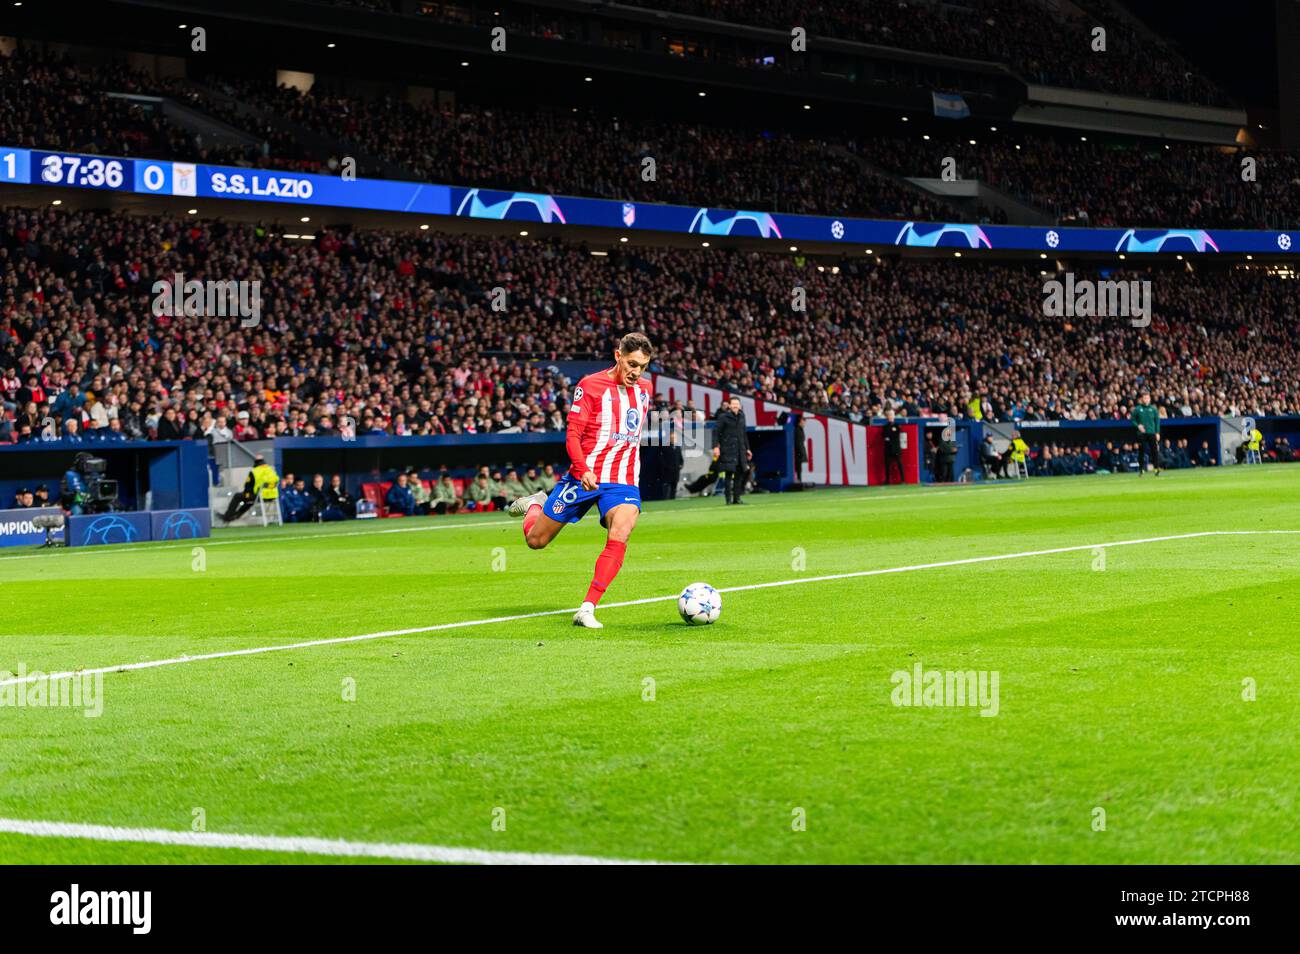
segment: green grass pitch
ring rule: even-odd
[[[1294,863],[1300,860],[1296,747],[1300,710],[1300,534],[1257,533],[1195,537],[726,592],[721,620],[709,628],[682,625],[671,600],[602,608],[598,634],[555,615],[107,673],[99,718],[71,708],[0,708],[0,818],[190,831],[201,808],[208,832],[417,844],[620,859],[729,863]],[[70,551],[0,551],[0,671],[92,668],[573,608],[582,599],[603,534],[592,515],[541,553],[527,550],[515,522],[489,515],[217,532],[197,556],[189,543]],[[747,508],[713,499],[647,504],[607,603],[666,596],[699,579],[721,588],[1207,531],[1300,530],[1300,468],[1282,465],[1160,475],[1063,478],[965,488],[862,489],[752,497]],[[330,862],[312,854],[0,835],[4,862]],[[893,675],[922,668],[999,673],[998,710],[893,705]]]

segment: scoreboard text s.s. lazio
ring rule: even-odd
[[[129,192],[137,194],[333,206],[442,215],[450,214],[450,188],[442,185],[301,173],[286,174],[271,170],[218,166],[178,161],[83,155],[0,146],[0,183],[83,188]]]

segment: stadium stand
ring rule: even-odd
[[[1004,128],[980,133],[974,144],[959,136],[874,134],[844,138],[660,120],[594,110],[518,108],[454,97],[454,106],[352,95],[319,84],[309,93],[263,81],[211,72],[200,81],[156,80],[139,71],[24,50],[0,61],[9,102],[0,114],[0,137],[13,144],[307,171],[337,168],[341,154],[372,156],[385,176],[500,189],[806,213],[827,213],[920,220],[1004,221],[1003,213],[984,207],[959,212],[952,202],[907,183],[907,178],[936,178],[946,157],[956,160],[958,175],[1002,190],[1065,224],[1153,226],[1192,222],[1202,227],[1289,228],[1300,222],[1300,158],[1291,152],[1112,137],[1101,139]],[[207,144],[158,115],[108,94],[141,93],[172,98],[254,136],[259,148]],[[306,130],[337,145],[324,159],[307,155],[300,132]],[[1259,161],[1255,180],[1243,181],[1240,160],[1249,154]],[[653,182],[640,176],[644,157],[657,161]],[[53,128],[78,131],[74,141],[44,132]]]
[[[1300,413],[1300,353],[1293,333],[1298,315],[1293,283],[1262,268],[1145,272],[1160,288],[1152,325],[1140,332],[1112,319],[1045,320],[1042,272],[1022,266],[844,260],[822,264],[804,256],[634,247],[596,258],[581,246],[552,241],[370,231],[325,231],[310,243],[282,237],[256,226],[110,213],[10,208],[3,213],[3,310],[0,339],[8,440],[32,439],[53,408],[91,433],[117,427],[129,436],[200,436],[223,415],[237,438],[333,433],[341,413],[354,417],[360,433],[418,434],[561,430],[567,385],[561,375],[526,357],[601,356],[618,328],[641,327],[663,346],[666,370],[795,406],[861,420],[887,403],[960,415],[973,394],[987,398],[996,420],[1124,417],[1138,387],[1151,387],[1167,415]],[[262,283],[268,313],[255,331],[204,317],[147,318],[153,281],[179,271],[220,275],[231,268]],[[488,308],[486,290],[506,286],[512,303],[504,313]],[[790,310],[790,287],[807,288],[808,313]],[[82,397],[57,403],[74,383]]]
[[[1190,103],[1226,105],[1230,98],[1168,43],[1111,0],[1076,0],[1072,5],[1034,0],[969,0],[959,3],[941,3],[936,0],[838,0],[811,2],[802,0],[633,0],[628,5],[682,14],[730,26],[740,24],[772,28],[788,37],[791,27],[802,26],[810,35],[900,49],[1003,63],[1027,82]],[[538,5],[516,4],[503,13],[500,4],[476,5],[421,3],[419,15],[441,22],[507,29],[556,40],[628,47],[627,33],[608,21],[614,11],[605,10],[604,29],[591,30],[581,17]],[[770,55],[755,55],[751,46],[728,42],[698,20],[667,24],[653,33],[659,42],[649,49],[682,57],[707,58],[726,65],[779,69],[795,65],[787,43],[773,44]],[[1090,56],[1091,29],[1098,26],[1107,30],[1107,57]],[[394,4],[340,2],[344,5],[394,10]]]
[[[1061,224],[1145,227],[1188,221],[1207,228],[1294,228],[1300,221],[1300,158],[1293,152],[1130,140],[1091,141],[1076,134],[1071,140],[1001,129],[981,131],[974,143],[957,137],[875,138],[854,143],[852,147],[875,166],[903,176],[938,177],[944,158],[953,157],[959,178],[980,180],[1047,212]],[[1243,181],[1242,159],[1249,156],[1256,160],[1255,180]]]

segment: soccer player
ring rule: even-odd
[[[590,628],[604,627],[594,616],[595,607],[622,567],[627,541],[639,516],[641,501],[639,486],[639,441],[652,396],[649,382],[640,378],[655,354],[647,336],[633,332],[621,338],[614,352],[614,367],[585,376],[576,387],[567,420],[566,447],[572,466],[548,493],[542,491],[514,500],[509,509],[510,515],[523,518],[523,534],[530,549],[544,549],[568,523],[577,523],[593,505],[598,506],[602,524],[608,531],[606,544],[596,561],[595,572],[583,603],[573,619],[574,625]]]

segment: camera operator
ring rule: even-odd
[[[60,502],[64,510],[73,515],[111,512],[117,508],[117,481],[104,477],[108,462],[87,452],[79,452],[74,458],[73,464],[65,473],[62,480]]]
[[[83,460],[89,455],[77,454],[73,464],[63,475],[61,489],[61,502],[63,509],[72,515],[78,515],[84,513],[84,505],[86,500],[87,488],[80,472]]]

